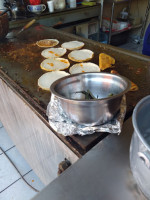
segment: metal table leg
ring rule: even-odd
[[[103,4],[104,0],[101,0],[101,4],[100,2],[101,6],[100,12],[98,18],[98,22],[97,27],[98,25],[97,29],[98,27],[97,34],[97,41],[100,41],[100,30],[102,27],[102,22],[103,8]]]
[[[110,24],[109,31],[108,44],[110,44],[111,40],[112,27],[113,21],[114,11],[115,3],[113,2],[112,6],[112,10]]]
[[[102,27],[102,22],[103,10],[103,6],[104,0],[101,0],[101,7],[100,20],[100,30]]]

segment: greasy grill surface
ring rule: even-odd
[[[37,81],[40,76],[45,72],[40,68],[40,64],[44,59],[41,55],[41,51],[45,48],[40,48],[35,44],[37,40],[44,39],[58,39],[60,43],[55,47],[59,47],[64,42],[74,40],[83,41],[85,44],[84,48],[92,50],[94,53],[94,58],[90,61],[98,64],[99,60],[99,53],[103,52],[108,54],[112,56],[116,59],[115,69],[122,75],[128,78],[134,82],[139,86],[139,90],[135,92],[128,92],[127,97],[127,113],[126,117],[131,116],[133,109],[138,101],[143,97],[150,93],[150,58],[141,56],[138,54],[133,54],[130,52],[124,52],[120,49],[109,46],[103,45],[94,41],[81,38],[77,36],[59,31],[51,28],[47,28],[42,26],[36,26],[29,29],[20,34],[18,38],[11,39],[7,39],[2,43],[0,43],[0,64],[1,68],[0,70],[4,72],[24,90],[29,96],[25,97],[22,92],[22,96],[30,103],[31,97],[41,108],[41,110],[46,110],[47,105],[50,99],[50,93],[42,90],[37,87]],[[65,141],[69,141],[71,149],[74,146],[82,155],[89,149],[97,142],[107,134],[97,133],[90,136],[80,137],[81,136],[66,137],[68,138],[61,137]],[[67,56],[70,51],[67,51],[67,54],[62,57],[67,58]],[[75,62],[69,60],[72,66]],[[109,72],[112,70],[110,69],[104,71]]]

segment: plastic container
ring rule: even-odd
[[[66,1],[64,0],[55,0],[54,3],[54,9],[59,10],[63,10],[66,6]]]
[[[107,44],[108,38],[108,34],[101,31],[100,30],[99,41],[100,43]],[[89,35],[88,38],[93,40],[97,41],[97,33],[91,35]]]
[[[52,1],[47,1],[48,9],[50,13],[54,12],[54,2],[51,0]]]
[[[76,8],[76,0],[69,0],[69,7],[72,8]]]

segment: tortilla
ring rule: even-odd
[[[63,71],[56,71],[54,72],[48,72],[42,75],[38,80],[38,86],[44,90],[50,91],[50,87],[52,83],[60,78],[64,77],[69,75],[70,74]]]
[[[81,49],[83,50],[75,50],[68,54],[68,58],[73,61],[78,62],[82,62],[90,60],[94,57],[94,53],[90,50],[86,49]]]
[[[61,45],[61,47],[65,48],[69,50],[76,50],[81,49],[84,45],[84,43],[79,41],[69,41],[71,42],[66,42]]]
[[[43,50],[41,53],[42,56],[46,58],[54,58],[63,56],[66,52],[67,50],[64,48],[50,48]]]
[[[40,47],[45,47],[45,48],[49,47],[53,47],[57,45],[58,43],[59,45],[59,41],[56,39],[42,39],[44,40],[40,40],[35,43]]]
[[[42,69],[48,71],[54,71],[67,69],[70,65],[69,61],[67,60],[69,59],[59,58],[50,58],[46,59],[42,62],[40,66],[41,68]]]
[[[104,53],[100,53],[99,56],[99,66],[101,70],[104,70],[108,68],[114,67],[115,63],[115,59],[109,55]]]
[[[71,67],[70,68],[69,70],[70,74],[82,73],[87,72],[100,72],[100,70],[99,66],[93,63],[89,62],[85,63],[79,63],[75,64]]]
[[[138,87],[134,82],[130,81],[131,83],[131,87],[129,91],[137,91],[139,88]],[[119,73],[115,70],[111,70],[111,73],[114,74],[119,75]]]

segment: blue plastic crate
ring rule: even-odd
[[[107,44],[108,38],[108,34],[105,33],[101,31],[100,30],[99,41],[100,42],[104,44]],[[90,34],[88,38],[93,40],[97,41],[97,34],[92,34],[91,36]]]
[[[99,36],[100,40],[98,40],[102,43],[107,44],[108,38],[108,34],[104,33],[105,32],[100,31],[100,38]]]

